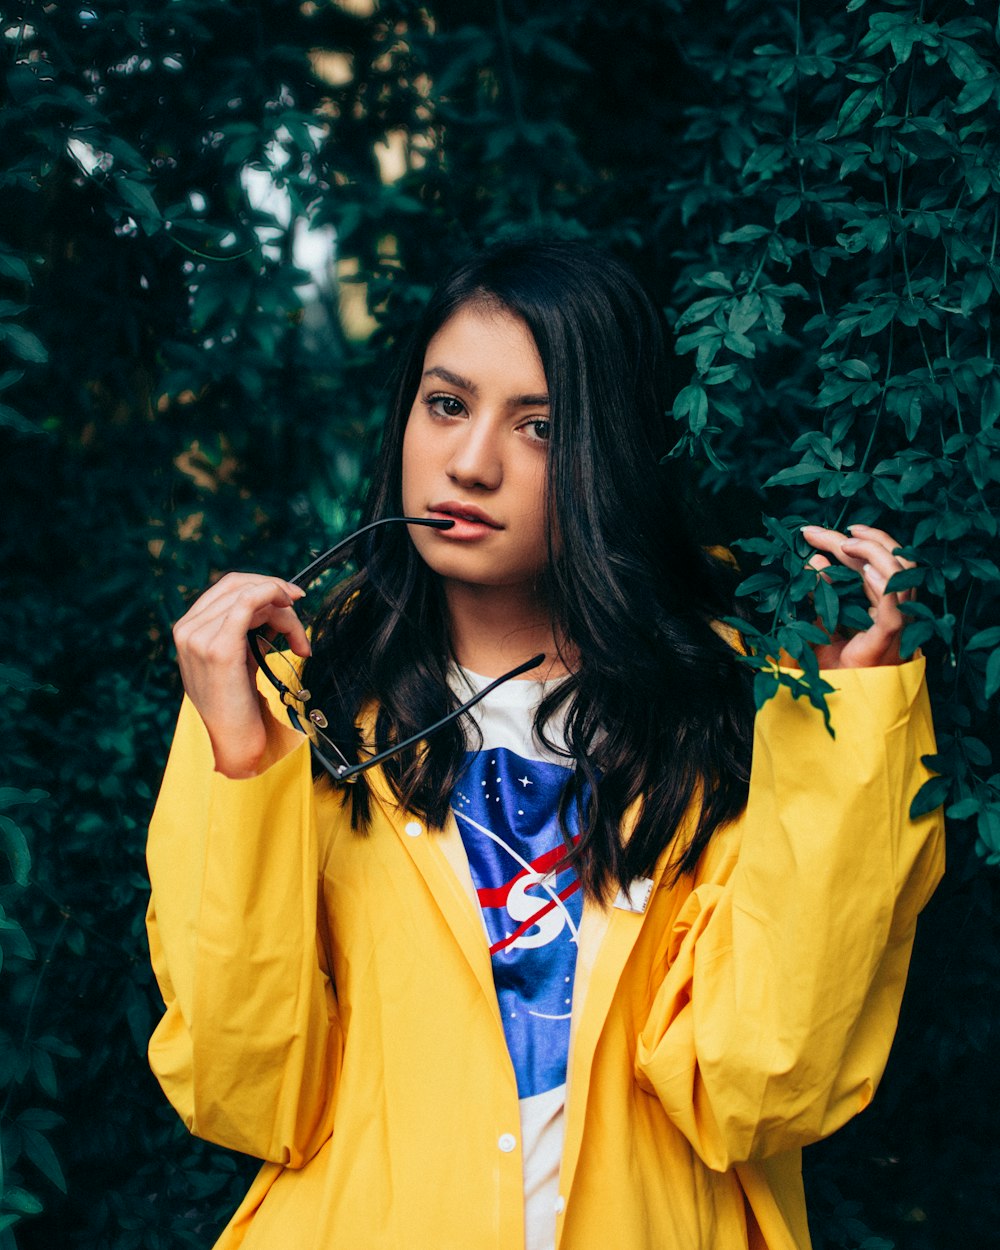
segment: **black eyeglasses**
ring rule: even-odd
[[[438,721],[388,748],[352,765],[334,741],[324,733],[330,722],[319,708],[309,708],[312,693],[303,686],[299,670],[285,652],[275,646],[263,627],[248,632],[249,646],[264,675],[278,692],[293,727],[308,736],[314,756],[335,781],[344,784],[352,783],[364,772],[427,738],[458,718],[502,684],[539,666],[545,660],[545,653],[540,653],[494,680],[463,704]],[[315,584],[360,537],[382,525],[391,524],[421,525],[443,529],[451,528],[455,522],[449,519],[404,517],[382,518],[361,528],[312,561],[308,566],[289,580],[306,590]]]

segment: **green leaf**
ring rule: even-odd
[[[0,275],[25,284],[31,284],[33,279],[27,264],[22,258],[6,250],[0,250]]]
[[[838,493],[845,498],[851,498],[868,485],[869,474],[857,471],[852,471],[842,475],[837,479]]]
[[[992,652],[987,662],[984,693],[987,699],[992,698],[1000,688],[1000,649]]]
[[[840,609],[839,597],[831,584],[823,578],[819,578],[813,594],[816,610],[824,626],[831,636],[836,632],[839,623]]]
[[[19,958],[30,959],[34,954],[34,948],[21,927],[15,920],[7,918],[0,906],[0,949],[5,953]]]
[[[723,232],[719,237],[719,243],[726,244],[753,242],[770,234],[769,228],[760,225],[748,224],[730,232]]]
[[[719,270],[713,270],[703,274],[695,275],[693,279],[695,285],[731,293],[733,289],[730,278]]]
[[[839,371],[849,378],[867,381],[872,379],[872,371],[870,366],[866,361],[855,358],[848,358],[838,363]]]
[[[756,344],[745,335],[740,333],[728,332],[723,335],[723,344],[735,353],[746,358],[753,358],[756,353]]]
[[[576,72],[585,73],[592,73],[592,67],[568,46],[560,41],[546,37],[540,37],[537,42],[538,49],[544,52],[549,59],[556,63]]]
[[[840,618],[842,627],[864,632],[871,626],[872,622],[867,612],[856,604],[841,601]],[[905,626],[901,646],[905,645]]]
[[[721,295],[702,298],[696,301],[688,307],[677,321],[677,328],[681,328],[704,319],[725,303],[726,297]]]
[[[43,1132],[52,1130],[65,1123],[64,1117],[52,1111],[41,1108],[27,1108],[17,1116],[17,1123],[20,1127]]]
[[[992,764],[992,756],[990,750],[982,740],[970,735],[964,735],[960,740],[961,749],[968,762],[974,766],[985,769]]]
[[[897,311],[897,303],[893,300],[885,300],[859,322],[859,331],[862,336],[869,337],[884,329],[893,319]]]
[[[45,432],[42,428],[33,424],[20,413],[6,404],[0,403],[0,427],[12,430],[18,433],[36,436]]]
[[[967,555],[964,561],[965,566],[975,577],[979,577],[980,581],[1000,581],[1000,567],[996,566],[993,560],[986,560],[979,556]]]
[[[129,980],[125,985],[123,995],[126,1019],[138,1054],[144,1054],[151,1030],[152,1023],[149,1003],[145,995],[138,990],[134,981]]]
[[[802,202],[801,196],[797,193],[780,197],[774,210],[774,220],[776,225],[780,224],[794,216],[800,209]]]
[[[723,331],[714,326],[702,326],[689,334],[678,337],[675,344],[675,349],[678,353],[682,354],[713,340],[721,344]]]
[[[892,575],[886,586],[886,593],[896,593],[900,591],[921,586],[926,578],[927,570],[921,567],[910,569],[904,569]]]
[[[50,1143],[40,1132],[24,1128],[22,1135],[24,1153],[51,1183],[63,1193],[67,1192],[66,1180],[61,1166]]]
[[[735,334],[743,335],[756,324],[762,314],[762,305],[760,296],[755,293],[744,296],[735,306],[730,313],[728,320],[728,329]]]
[[[857,131],[872,112],[881,108],[884,98],[884,88],[881,84],[872,88],[861,87],[850,93],[840,110],[836,125],[836,134],[842,138]]]
[[[45,1094],[54,1100],[58,1095],[58,1084],[53,1063],[50,1055],[46,1050],[35,1047],[32,1052],[31,1064],[40,1087]]]
[[[31,856],[27,841],[21,828],[9,817],[0,815],[0,838],[16,884],[25,885],[29,880],[31,864]]]
[[[17,787],[5,786],[0,786],[0,808],[5,810],[26,804],[35,804],[49,797],[48,792],[37,788],[27,791],[21,789]]]
[[[39,338],[33,333],[22,326],[14,323],[2,322],[0,326],[0,341],[4,341],[11,352],[20,359],[33,363],[45,363],[48,359],[48,351]]]
[[[936,631],[932,623],[925,621],[910,622],[904,628],[900,640],[900,653],[902,658],[906,659],[913,655],[918,648],[935,636]]]
[[[799,485],[817,480],[825,471],[822,465],[812,464],[798,464],[781,470],[770,477],[763,483],[765,488],[778,485]]]
[[[1000,646],[1000,626],[991,626],[974,633],[965,644],[967,650],[990,648]]]
[[[769,592],[781,586],[782,580],[778,574],[770,572],[762,572],[752,575],[741,582],[736,592],[740,597],[764,592]]]
[[[753,691],[755,706],[758,711],[772,698],[776,695],[780,685],[777,674],[772,670],[764,670],[755,676],[753,684]]]
[[[704,430],[707,423],[708,407],[707,395],[703,387],[694,382],[683,389],[678,395],[673,408],[673,414],[675,418],[682,419],[686,418],[690,429],[694,433],[699,433]]]
[[[957,38],[950,38],[944,41],[945,58],[950,69],[957,78],[967,84],[981,79],[991,72],[989,63],[984,61],[975,48]],[[948,26],[955,26],[953,22]]]
[[[119,194],[126,204],[144,217],[158,221],[162,220],[162,214],[151,193],[144,184],[135,180],[117,176],[115,180],[115,186]]]
[[[921,786],[911,803],[909,811],[910,818],[914,820],[936,809],[946,800],[950,785],[950,778],[939,775],[930,778]]]
[[[33,1215],[41,1213],[44,1208],[40,1200],[36,1197],[22,1188],[8,1185],[3,1192],[3,1201],[6,1207],[23,1215]]]

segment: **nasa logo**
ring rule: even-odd
[[[507,1041],[522,1098],[552,1090],[565,1082],[578,930],[582,912],[581,885],[573,869],[559,866],[567,852],[558,820],[559,800],[568,775],[565,768],[542,761],[528,760],[505,748],[473,753],[453,799],[453,808],[466,851],[489,939],[496,991]]]

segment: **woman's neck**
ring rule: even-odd
[[[523,675],[524,680],[545,680],[565,676],[572,669],[572,652],[564,644],[560,652],[548,607],[536,591],[510,587],[493,587],[446,582],[445,591],[452,649],[459,664],[484,677],[498,677],[540,651],[547,657],[543,663]]]

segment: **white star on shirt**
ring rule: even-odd
[[[519,779],[517,779],[522,786],[526,787],[534,783],[526,776]]]

